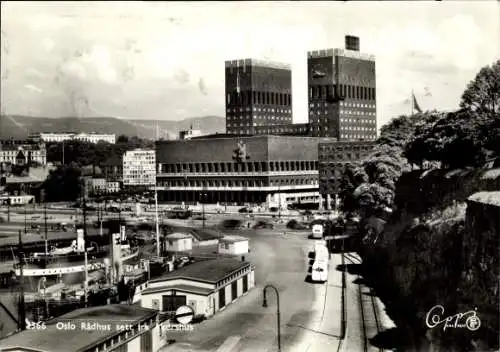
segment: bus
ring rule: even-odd
[[[330,255],[327,246],[322,241],[318,241],[315,245],[313,253],[313,263],[311,267],[311,281],[316,282],[325,283],[328,279],[328,270]]]
[[[311,275],[311,281],[314,282],[325,283],[328,279],[328,261],[321,261],[315,260],[312,266]]]
[[[312,238],[315,239],[323,239],[324,229],[323,225],[320,224],[316,224],[312,226]]]

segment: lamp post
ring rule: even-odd
[[[24,232],[26,235],[27,231],[27,206],[25,203],[24,208]]]
[[[205,228],[205,202],[204,202],[207,195],[206,193],[200,193],[200,198],[202,205],[202,228]]]
[[[264,287],[263,292],[263,307],[266,308],[268,307],[267,300],[266,289],[271,288],[275,291],[277,299],[277,331],[278,337],[277,335],[278,343],[278,352],[281,352],[281,338],[280,317],[280,306],[279,293],[278,289],[274,286],[270,284],[269,284]]]

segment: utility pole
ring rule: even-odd
[[[19,305],[19,327],[21,331],[26,329],[26,317],[25,308],[24,285],[24,273],[23,275],[24,258],[22,236],[21,230],[19,230],[19,247],[18,251],[20,275],[19,276],[20,294]]]
[[[47,208],[45,200],[45,193],[42,189],[42,194],[43,198],[42,200],[44,204],[44,217],[45,235],[45,256],[47,260],[48,250],[48,233],[47,214]]]
[[[86,212],[86,191],[85,184],[83,184],[83,189],[82,187],[83,193],[83,228],[84,250],[84,297],[85,307],[87,307],[88,285],[88,268],[87,245],[87,235]]]
[[[24,232],[26,235],[27,231],[27,208],[26,210],[27,205],[25,203],[24,205]]]
[[[156,251],[157,257],[159,260],[160,256],[160,231],[159,227],[158,208],[158,199],[157,188],[155,184],[155,211],[156,231]]]

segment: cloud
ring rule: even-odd
[[[55,46],[55,42],[50,38],[45,38],[44,40],[43,38],[42,44],[46,52],[51,52],[52,50]]]
[[[176,82],[182,85],[183,85],[189,82],[190,78],[190,76],[188,72],[182,69],[181,69],[176,72],[175,73],[173,77]]]
[[[63,4],[2,4],[2,31],[8,33],[10,42],[9,55],[2,58],[2,75],[8,66],[11,71],[3,94],[9,95],[8,109],[13,113],[25,110],[32,105],[51,115],[63,113],[59,103],[73,106],[69,109],[85,115],[90,112],[83,107],[85,99],[74,99],[69,92],[74,91],[109,113],[148,117],[161,115],[173,118],[203,114],[224,115],[224,61],[239,58],[266,58],[291,64],[292,69],[295,122],[306,121],[308,116],[307,93],[306,53],[310,50],[343,46],[343,34],[350,33],[360,36],[362,51],[377,54],[378,111],[383,120],[398,112],[396,105],[408,97],[412,89],[424,96],[426,86],[432,93],[434,106],[457,106],[463,88],[479,69],[498,57],[498,18],[493,13],[497,5],[477,4],[417,3],[402,7],[396,4],[378,2],[363,4],[352,3],[311,4],[270,2],[264,4],[254,3],[203,5],[196,6],[180,3],[150,3],[73,5]],[[14,91],[24,92],[28,84],[43,87],[45,93],[14,97]],[[177,115],[181,107],[186,114]],[[56,77],[52,83],[46,77]],[[209,93],[213,99],[205,99]]]
[[[43,91],[43,90],[31,84],[26,84],[25,87],[27,89],[38,93],[42,93]]]

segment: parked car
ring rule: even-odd
[[[237,211],[240,213],[251,213],[254,211],[250,208],[244,207],[242,208],[241,208]]]
[[[266,222],[264,221],[258,221],[253,227],[253,229],[273,229],[274,227],[274,225]]]

